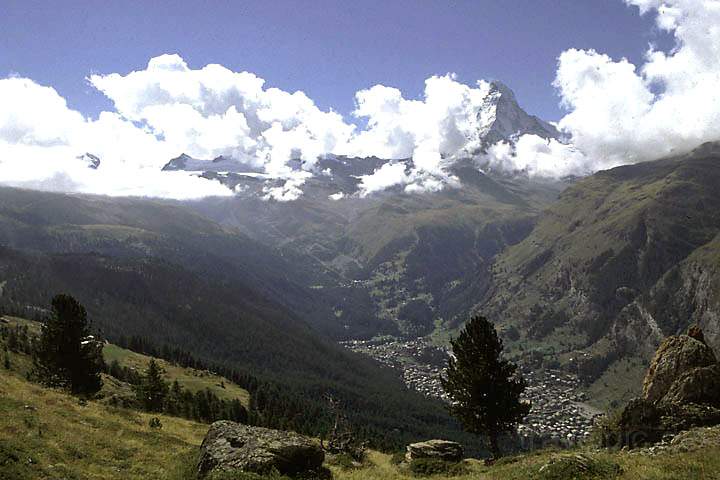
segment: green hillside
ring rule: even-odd
[[[62,392],[44,388],[26,381],[19,371],[1,368],[0,374],[0,477],[4,480],[49,480],[53,479],[194,480],[194,463],[200,446],[208,425],[163,415],[155,415],[110,406],[94,401],[84,403]],[[495,466],[487,467],[475,460],[465,461],[467,473],[453,478],[460,480],[502,480],[602,479],[691,480],[716,478],[720,468],[720,430],[705,429],[697,432],[686,452],[677,451],[658,456],[634,453],[606,453],[589,450],[576,450],[568,452],[543,451],[505,459]],[[416,477],[392,463],[390,455],[371,451],[364,467],[348,470],[328,462],[335,480],[408,480]],[[580,454],[585,463],[590,462],[590,474],[572,477],[540,469],[552,459],[572,458]],[[149,421],[154,416],[160,417],[162,429],[150,428]],[[618,466],[622,470],[619,475],[592,475],[593,472],[615,471]],[[12,355],[13,364],[22,360],[16,355]],[[439,480],[450,477],[437,475],[432,477]]]
[[[247,391],[234,384],[225,378],[210,372],[177,366],[163,360],[156,360],[163,369],[167,379],[171,382],[177,380],[181,387],[193,392],[209,389],[221,400],[229,400],[238,399],[245,407],[249,406],[250,395]],[[110,344],[106,344],[103,349],[103,353],[106,363],[117,361],[120,366],[129,368],[138,371],[144,371],[150,361],[150,357]]]

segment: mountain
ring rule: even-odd
[[[281,185],[285,181],[265,178],[260,174],[206,169],[200,175],[219,180],[235,190],[235,198],[207,199],[189,204],[199,213],[224,225],[236,228],[259,243],[277,248],[290,263],[300,266],[312,282],[305,285],[328,294],[334,301],[334,312],[348,337],[369,337],[379,334],[423,335],[455,328],[463,322],[469,309],[486,291],[492,259],[506,247],[522,240],[531,230],[540,213],[570,181],[531,181],[524,177],[481,172],[474,157],[456,159],[449,169],[461,181],[461,188],[448,187],[441,192],[408,194],[399,187],[363,198],[357,196],[361,175],[370,175],[390,160],[329,155],[318,160],[317,171],[323,172],[307,179],[302,187],[303,195],[293,203],[261,200],[267,188]],[[530,133],[546,138],[560,138],[552,125],[524,112],[510,89],[499,82],[493,82],[479,115],[480,126],[472,143],[484,147],[501,140],[512,142],[518,135]],[[191,171],[210,164],[183,156],[167,165]],[[370,314],[354,319],[347,317],[355,309],[363,309]],[[393,160],[411,166],[413,159]]]
[[[257,173],[261,170],[248,163],[224,156],[219,156],[211,160],[202,160],[196,159],[185,154],[184,154],[170,160],[162,169],[162,171],[181,171],[204,172],[211,172],[218,173],[222,172],[243,173]]]
[[[328,338],[337,322],[324,293],[296,283],[304,278],[301,266],[290,264],[274,249],[262,245],[236,231],[207,220],[183,206],[142,199],[119,199],[60,194],[0,188],[0,308],[26,315],[42,313],[54,293],[69,292],[85,305],[93,322],[111,340],[137,335],[159,346],[168,345],[189,351],[203,361],[237,369],[282,386],[271,396],[289,395],[296,410],[287,410],[292,421],[319,434],[324,418],[307,418],[310,412],[322,411],[324,394],[332,391],[348,410],[348,415],[372,441],[388,446],[426,436],[439,429],[449,436],[463,435],[440,403],[408,390],[396,373],[367,358],[348,351]]]
[[[207,199],[190,204],[196,211],[225,225],[235,227],[258,242],[276,249],[291,263],[302,268],[312,283],[308,286],[333,298],[338,322],[344,326],[347,336],[356,338],[388,333],[416,336],[456,327],[463,322],[470,307],[484,294],[493,257],[507,246],[521,241],[531,230],[537,217],[565,185],[561,182],[538,183],[519,178],[498,178],[484,174],[469,164],[457,164],[455,172],[464,179],[462,189],[449,188],[441,192],[417,194],[389,191],[365,198],[349,197],[336,202],[327,196],[338,188],[331,178],[315,178],[308,180],[304,196],[293,202],[270,202],[247,196]],[[364,309],[368,314],[357,318],[348,317],[357,308]],[[338,169],[351,168],[352,163],[337,158]]]
[[[561,194],[559,200],[544,212],[532,232],[522,241],[503,252],[493,266],[492,286],[477,308],[489,315],[508,331],[515,332],[514,345],[553,356],[568,367],[581,373],[593,386],[600,399],[631,396],[633,389],[623,384],[622,378],[644,367],[663,336],[683,332],[691,322],[698,322],[707,333],[708,342],[717,349],[720,345],[720,243],[720,143],[707,143],[688,154],[604,171],[579,181]]]
[[[101,162],[100,158],[95,155],[87,152],[77,157],[77,160],[87,165],[88,168],[95,170],[100,166]]]
[[[490,84],[489,93],[485,100],[485,104],[478,115],[482,127],[477,131],[479,143],[484,148],[501,141],[511,141],[520,136],[526,134],[536,135],[546,139],[560,139],[560,133],[553,125],[527,113],[521,108],[516,99],[514,92],[502,82],[495,81]]]
[[[553,125],[527,113],[519,105],[513,91],[501,82],[495,81],[489,84],[487,93],[477,113],[477,129],[464,140],[467,145],[473,145],[474,151],[464,153],[472,157],[482,153],[490,146],[501,141],[512,143],[521,135],[532,134],[547,139],[560,139],[561,135]],[[285,179],[269,177],[262,167],[257,167],[249,160],[223,156],[217,157],[211,160],[197,159],[186,154],[182,154],[166,163],[162,170],[192,172],[202,177],[218,181],[231,188],[239,195],[245,197],[263,196],[267,187],[276,187],[285,184]],[[313,181],[307,183],[324,185],[331,194],[353,195],[358,193],[359,177],[363,175],[370,175],[385,164],[392,162],[405,164],[408,169],[413,166],[413,158],[392,160],[373,157],[367,158],[357,158],[333,155],[326,155],[319,158],[313,170],[315,174]],[[293,159],[287,163],[295,171],[303,168],[303,160]],[[458,165],[474,165],[472,159],[460,159],[456,161],[455,171]],[[312,185],[301,187],[305,194],[312,194]]]

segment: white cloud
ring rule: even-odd
[[[290,93],[274,88],[264,89],[264,80],[248,72],[235,72],[215,63],[194,71],[177,55],[163,55],[150,60],[146,69],[126,74],[93,75],[89,77],[90,83],[112,100],[118,113],[127,119],[147,125],[148,129],[176,151],[181,151],[198,158],[213,158],[220,155],[234,156],[266,168],[272,175],[287,175],[292,169],[287,164],[289,160],[302,159],[304,169],[313,170],[317,157],[334,151],[337,146],[344,145],[353,133],[354,127],[345,123],[339,114],[321,111],[303,92]]]
[[[41,86],[26,78],[0,79],[0,151],[0,178],[3,184],[29,188],[115,195],[143,195],[178,198],[194,198],[211,195],[226,195],[231,193],[219,184],[181,173],[177,175],[161,175],[160,167],[172,152],[153,136],[113,113],[103,112],[97,120],[89,120],[67,106],[66,102],[53,88]],[[76,158],[88,150],[103,158],[99,170],[92,169]]]
[[[361,197],[395,186],[407,192],[435,191],[459,181],[448,172],[455,159],[476,153],[495,118],[490,84],[480,80],[474,85],[460,84],[452,74],[427,78],[422,99],[406,99],[398,89],[379,85],[357,92],[355,116],[368,124],[360,130],[334,112],[321,110],[302,92],[289,93],[276,88],[266,88],[264,80],[249,72],[235,72],[214,63],[194,70],[179,55],[164,55],[150,59],[146,68],[125,74],[91,75],[87,80],[113,102],[114,109],[91,120],[72,110],[55,90],[22,78],[0,78],[0,181],[4,184],[115,195],[144,195],[190,198],[208,195],[229,195],[233,192],[216,182],[179,172],[159,172],[166,161],[182,153],[206,160],[221,155],[232,156],[261,169],[270,177],[263,191],[264,198],[285,201],[298,198],[308,177],[320,174],[315,164],[322,155],[374,156],[391,160],[372,174],[359,177]],[[625,163],[649,160],[668,154],[688,151],[704,141],[720,140],[720,6],[717,0],[624,0],[643,14],[655,14],[658,27],[673,34],[677,46],[667,54],[650,48],[642,65],[634,65],[625,59],[615,60],[597,51],[570,49],[560,54],[555,85],[568,114],[557,123],[569,141],[568,145],[527,134],[513,143],[497,143],[481,159],[485,168],[509,170],[550,177],[587,173]],[[76,158],[87,151],[99,156],[103,162],[95,171]]]
[[[438,183],[449,183],[452,179],[446,170],[457,154],[468,154],[479,146],[478,140],[493,119],[483,117],[485,103],[491,88],[487,82],[479,81],[474,88],[458,82],[452,74],[443,76],[433,76],[426,80],[424,100],[407,100],[398,89],[377,85],[369,89],[359,91],[356,95],[357,107],[353,115],[367,119],[367,128],[353,137],[348,146],[348,153],[359,157],[372,156],[390,159],[413,158],[413,168],[409,175],[414,185],[410,190],[423,190],[425,185],[434,190]],[[389,170],[375,173],[386,178]],[[368,179],[369,184],[383,184],[383,179],[375,182]]]
[[[263,188],[263,199],[268,200],[273,200],[281,202],[295,201],[302,196],[303,192],[301,188],[305,183],[307,179],[312,175],[308,172],[302,171],[294,171],[286,179],[282,180],[282,184],[273,186],[268,185]]]
[[[558,123],[559,128],[569,136],[574,148],[565,148],[531,139],[526,142],[524,152],[519,142],[516,155],[509,155],[501,145],[489,152],[488,162],[500,165],[536,166],[538,174],[554,176],[570,173],[582,174],[622,164],[651,160],[667,155],[686,152],[706,141],[720,140],[720,26],[720,2],[713,0],[625,0],[628,5],[637,6],[642,14],[655,13],[658,27],[673,34],[676,42],[674,49],[668,53],[657,51],[651,46],[646,55],[645,63],[639,66],[633,65],[626,59],[614,60],[593,50],[568,50],[560,55],[555,85],[569,113]],[[549,147],[553,155],[546,156]]]
[[[395,186],[409,184],[412,180],[406,171],[406,167],[404,163],[385,163],[372,174],[368,175],[363,175],[359,177],[360,182],[359,186],[361,198],[369,195]]]

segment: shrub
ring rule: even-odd
[[[162,424],[159,418],[157,417],[152,417],[149,422],[149,427],[152,429],[162,429]]]
[[[607,414],[598,420],[592,429],[589,440],[591,444],[603,448],[621,447],[622,445],[623,430],[620,423],[622,410],[617,410]]]

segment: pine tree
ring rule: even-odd
[[[69,388],[72,393],[90,394],[98,391],[102,385],[100,373],[104,368],[102,353],[102,343],[96,340],[90,333],[90,327],[84,307],[71,296],[62,294],[54,297],[51,302],[52,315],[42,326],[40,337],[34,352],[35,373],[44,384]]]
[[[451,341],[453,354],[448,363],[446,378],[442,378],[442,386],[451,399],[450,412],[459,419],[467,430],[473,433],[487,435],[494,458],[498,458],[501,454],[497,439],[503,433],[512,431],[521,420],[529,413],[530,403],[521,401],[520,397],[526,386],[524,379],[518,374],[516,365],[501,358],[503,346],[492,323],[481,316],[475,316],[467,324],[457,339]]]
[[[166,402],[166,410],[168,414],[175,415],[181,415],[183,411],[182,405],[183,403],[183,393],[182,388],[177,380],[174,380],[168,394]]]
[[[168,385],[163,378],[165,373],[161,366],[152,358],[145,372],[136,388],[136,395],[143,408],[151,412],[163,412],[168,391]]]

